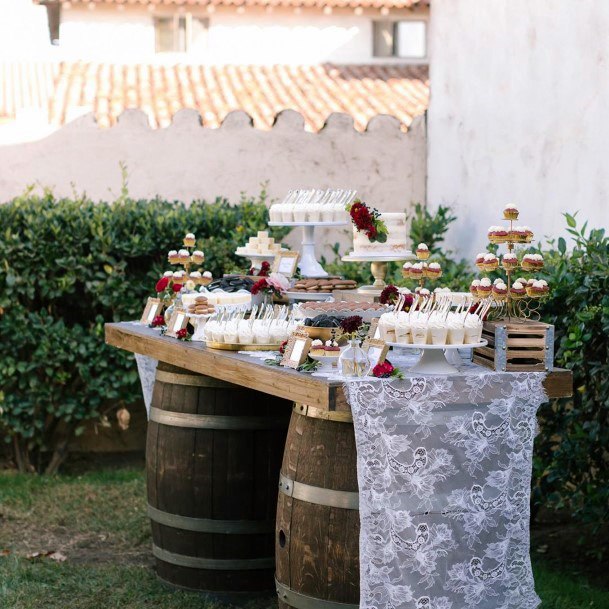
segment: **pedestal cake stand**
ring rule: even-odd
[[[300,253],[300,260],[298,266],[303,277],[312,278],[320,278],[327,277],[328,274],[317,260],[315,254],[315,227],[333,227],[344,226],[349,222],[345,221],[338,221],[336,222],[269,222],[268,226],[295,227],[303,227],[303,236]]]
[[[405,254],[398,256],[362,256],[351,254],[342,257],[341,260],[345,262],[370,262],[371,273],[375,280],[373,284],[369,286],[363,286],[359,288],[358,292],[376,296],[378,296],[386,286],[385,278],[387,273],[387,267],[389,262],[398,262],[416,260],[416,256],[411,251],[407,251]]]

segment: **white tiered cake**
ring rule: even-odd
[[[387,239],[385,243],[377,242],[371,242],[364,232],[358,232],[357,228],[353,226],[353,249],[352,256],[371,257],[390,257],[406,255],[410,253],[407,247],[406,218],[406,213],[381,213],[380,218],[385,224],[387,228]]]

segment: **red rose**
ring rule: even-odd
[[[382,304],[391,304],[396,301],[398,296],[399,292],[397,287],[393,285],[388,285],[383,289],[379,298],[379,302]]]
[[[163,292],[167,287],[169,283],[169,277],[162,277],[157,283],[155,288],[157,293]]]
[[[259,293],[264,289],[268,287],[268,283],[267,283],[266,279],[261,279],[256,283],[252,286],[251,293],[253,295],[255,295]]]
[[[258,276],[263,277],[267,276],[270,270],[271,266],[269,262],[267,261],[262,261],[260,271],[258,272]]]
[[[376,227],[372,225],[366,230],[366,234],[369,239],[370,240],[374,240],[377,236],[378,233]]]
[[[187,329],[185,328],[183,328],[176,332],[176,337],[181,340],[185,339],[187,336]]]
[[[347,317],[341,320],[340,325],[341,329],[346,333],[352,333],[357,331],[361,326],[363,321],[361,316],[356,315]]]
[[[156,316],[155,316],[151,323],[152,328],[153,327],[157,327],[164,326],[165,324],[165,320],[163,316],[162,315],[158,315]]]
[[[279,353],[283,355],[285,352],[285,351],[288,341],[286,340],[287,341],[283,341],[279,349]]]
[[[389,378],[393,372],[394,368],[390,362],[386,361],[378,364],[373,368],[373,375],[378,378]]]
[[[177,293],[181,290],[183,286],[182,284],[174,283],[172,286],[173,292]]]

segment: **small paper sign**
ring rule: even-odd
[[[281,252],[276,255],[273,264],[272,271],[282,274],[286,277],[290,278],[295,274],[299,258],[299,252],[288,251],[290,252]]]
[[[362,344],[362,348],[367,354],[372,369],[377,365],[384,362],[389,348],[385,341],[376,339],[367,339]]]
[[[296,330],[289,338],[285,350],[284,355],[280,363],[281,366],[288,367],[296,369],[306,360],[311,346],[312,340],[308,334],[302,330]]]
[[[162,307],[161,299],[149,297],[143,312],[140,322],[143,324],[150,325],[156,316],[160,314]]]

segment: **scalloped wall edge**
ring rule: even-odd
[[[227,113],[218,127],[206,126],[200,113],[197,109],[182,108],[173,115],[171,124],[166,127],[156,128],[151,126],[148,114],[142,108],[124,109],[118,116],[116,124],[106,128],[99,127],[94,112],[89,112],[58,128],[57,131],[74,128],[89,128],[103,130],[128,129],[158,131],[164,131],[172,129],[199,128],[207,130],[242,129],[255,129],[261,131],[282,131],[305,132],[306,118],[299,112],[292,109],[285,109],[275,114],[271,129],[263,129],[255,126],[253,116],[242,110],[234,110]],[[327,131],[351,131],[357,134],[402,132],[406,134],[424,127],[427,112],[414,116],[408,126],[393,115],[379,114],[371,117],[363,131],[356,129],[353,116],[347,113],[339,112],[330,113],[319,130],[311,133],[322,134]]]

